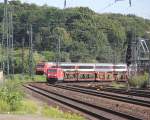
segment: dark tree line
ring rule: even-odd
[[[129,40],[128,34],[132,31],[136,37],[150,38],[150,35],[146,33],[150,30],[150,20],[145,19],[132,15],[110,14],[100,14],[96,13],[88,8],[84,7],[61,9],[50,7],[46,5],[42,6],[38,6],[33,4],[22,3],[18,1],[11,1],[9,5],[13,6],[14,11],[13,15],[14,33],[14,42],[16,49],[15,55],[17,56],[17,50],[21,49],[22,40],[25,39],[25,44],[26,50],[29,42],[27,33],[28,31],[28,27],[31,23],[33,27],[33,42],[34,52],[40,56],[44,56],[39,58],[50,61],[55,61],[58,55],[57,50],[58,42],[60,39],[61,49],[61,61],[84,62],[124,62],[126,55],[125,53],[127,48],[127,44]],[[2,35],[3,4],[1,2],[0,7],[0,22],[1,26],[0,31]]]

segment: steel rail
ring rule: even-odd
[[[128,95],[132,95],[141,97],[145,97],[150,98],[150,91],[146,90],[140,90],[132,89],[128,91],[124,89],[120,89],[110,88],[105,88],[104,91],[107,91],[111,92],[109,91],[116,93],[124,94]]]
[[[87,114],[92,116],[98,119],[107,120],[131,120],[129,119],[136,120],[142,120],[133,116],[129,115],[119,112],[118,112],[105,108],[94,105],[78,100],[73,99],[67,96],[58,94],[54,92],[50,91],[47,90],[33,85],[29,85],[27,86],[23,86],[33,91],[49,98],[57,101],[64,104],[72,107]]]
[[[146,107],[150,107],[150,101],[148,101],[137,99],[132,98],[128,97],[121,96],[117,95],[114,95],[106,93],[103,92],[103,93],[99,91],[89,89],[77,87],[76,85],[76,87],[63,85],[52,85],[54,86],[65,89],[74,91],[82,93],[96,96],[101,97],[102,97],[106,98],[120,101],[133,104],[138,105],[144,106]]]

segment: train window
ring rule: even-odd
[[[114,69],[125,69],[127,67],[123,66],[114,66]]]
[[[75,66],[61,66],[62,69],[75,69]]]
[[[96,66],[96,69],[112,69],[114,67],[112,66]]]
[[[95,78],[95,74],[79,74],[79,78],[82,79],[84,79]]]
[[[79,66],[79,69],[93,69],[93,66]]]
[[[95,78],[95,74],[89,74],[88,78]]]
[[[67,75],[66,73],[64,77],[66,78],[64,79],[75,79],[77,77],[76,74],[72,74],[67,73]]]
[[[52,69],[48,70],[48,72],[57,72],[57,70],[55,69]]]

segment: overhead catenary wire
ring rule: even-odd
[[[109,7],[113,5],[114,3],[115,2],[109,4],[105,7]],[[64,9],[66,6],[66,0],[65,0],[65,4]],[[67,24],[73,24],[71,23],[64,23]],[[96,25],[95,24],[95,26],[96,26]]]
[[[100,12],[102,12],[108,8],[114,5],[116,2],[111,2],[113,3],[110,3],[100,10]]]
[[[125,1],[123,0],[115,0],[114,2],[110,3],[100,10],[100,12],[104,12],[103,11],[117,3],[119,1]],[[129,0],[129,5],[131,8],[132,3],[131,5],[131,0]]]

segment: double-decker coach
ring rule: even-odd
[[[46,62],[43,61],[39,62],[36,66],[35,73],[39,75],[45,74],[44,73],[44,69],[45,63]]]
[[[86,81],[91,81],[95,80],[95,64],[83,63],[61,63],[60,66],[64,72],[64,81],[85,81],[86,78]]]
[[[77,67],[76,63],[61,63],[60,66],[64,74],[64,78],[63,81],[76,81],[77,79]]]
[[[47,79],[49,81],[55,79],[55,81],[60,81],[60,80],[68,82],[75,81],[73,82],[80,81],[104,81],[123,80],[127,80],[127,68],[126,64],[121,64],[103,63],[69,63],[60,63],[60,64],[59,68],[55,67],[56,68],[48,68]]]
[[[64,70],[62,71],[76,71],[77,67],[76,69],[76,63],[60,63],[60,67]]]
[[[128,69],[126,64],[114,64],[114,74],[115,80],[120,81],[124,81],[128,79],[127,75],[128,77]]]
[[[54,62],[47,62],[41,61],[43,62],[39,62],[36,66],[36,72],[35,70],[36,74],[42,75],[45,74],[47,74],[47,69],[53,66],[56,66],[56,63]]]
[[[86,81],[84,80],[89,81],[95,81],[95,75],[96,77],[95,72],[95,64],[93,63],[78,63],[77,66],[77,78],[78,76],[77,80],[80,81]]]
[[[113,71],[114,73],[114,66],[113,68],[114,64],[108,63],[99,63],[95,65],[96,79],[98,81],[107,81],[105,80],[110,81],[114,80]]]

